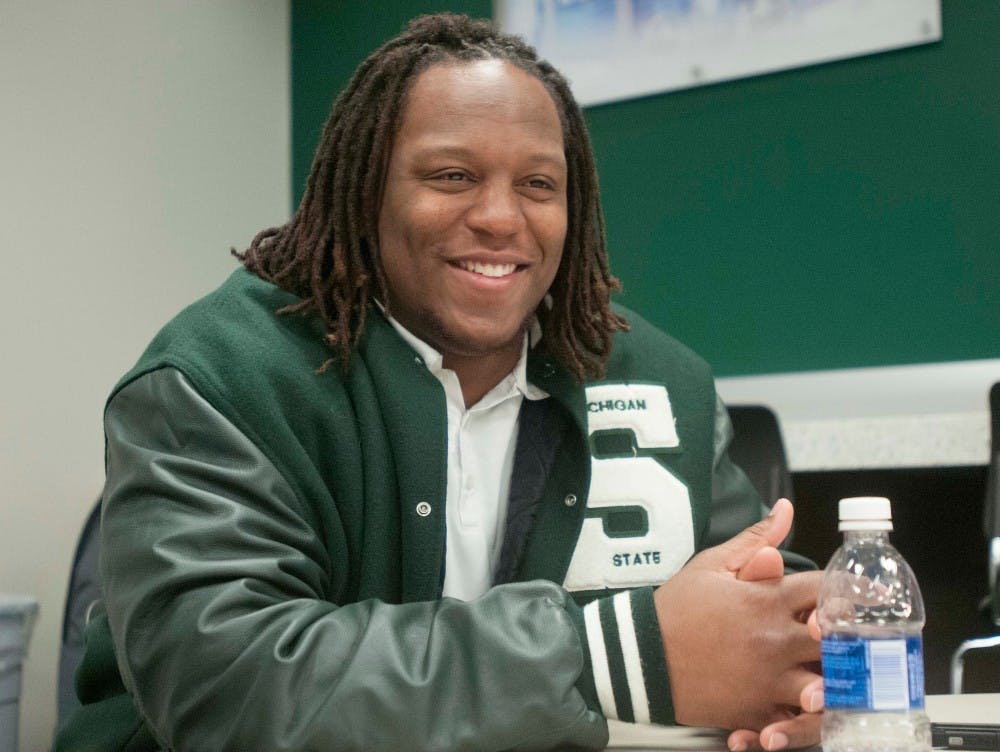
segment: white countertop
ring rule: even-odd
[[[1000,358],[959,362],[730,377],[717,379],[718,392],[728,404],[765,404],[776,411],[781,426],[790,467],[794,471],[848,469],[988,465],[990,440],[989,388],[1000,379]]]

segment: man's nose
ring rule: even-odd
[[[474,203],[470,206],[466,216],[467,225],[473,230],[497,237],[508,237],[517,233],[524,227],[525,219],[521,202],[521,197],[513,185],[505,185],[498,183],[484,183],[476,193]]]

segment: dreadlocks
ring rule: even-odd
[[[612,333],[629,328],[626,320],[610,309],[610,292],[621,287],[609,271],[595,165],[583,118],[564,78],[519,38],[497,32],[489,22],[452,14],[438,14],[414,19],[401,34],[385,43],[362,63],[336,101],[324,128],[301,204],[287,224],[260,231],[244,254],[235,254],[251,272],[300,297],[301,301],[279,312],[317,312],[328,328],[327,340],[345,366],[362,333],[373,296],[386,303],[389,299],[378,250],[378,219],[384,175],[409,87],[419,74],[436,63],[497,58],[510,62],[540,80],[556,103],[562,127],[568,175],[567,196],[567,233],[561,263],[550,290],[554,305],[538,309],[545,347],[582,382],[587,376],[601,377],[611,346]]]

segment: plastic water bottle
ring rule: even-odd
[[[818,616],[821,633],[825,704],[821,733],[824,752],[923,752],[931,749],[930,723],[924,709],[924,680],[921,633],[925,620],[924,607],[918,584],[910,567],[887,538],[892,529],[890,500],[879,497],[856,497],[839,501],[839,529],[844,533],[844,541],[826,567],[819,594]]]

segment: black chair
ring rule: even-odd
[[[730,405],[727,407],[734,430],[734,437],[729,450],[730,457],[746,474],[766,504],[771,505],[779,498],[792,498],[793,491],[792,478],[789,470],[780,426],[776,415],[771,408],[763,405]]]
[[[991,439],[990,462],[987,477],[983,519],[983,526],[988,544],[987,556],[989,592],[980,605],[980,609],[988,626],[987,634],[968,639],[961,643],[952,655],[951,664],[951,690],[952,694],[961,693],[965,656],[970,651],[987,649],[1000,646],[1000,381],[991,387],[989,397],[991,416]]]
[[[64,611],[60,649],[57,704],[57,728],[62,726],[66,719],[80,704],[75,692],[74,677],[83,655],[84,645],[83,632],[92,608],[103,597],[98,568],[100,523],[100,503],[99,499],[84,524],[76,549],[72,566]]]

